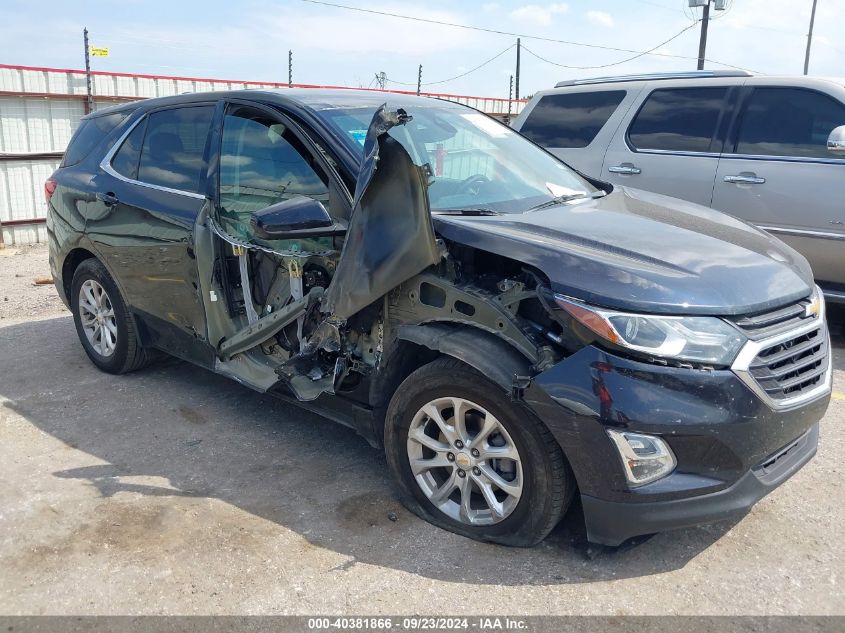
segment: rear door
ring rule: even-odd
[[[515,124],[515,128],[532,141],[547,149],[574,168],[588,175],[599,177],[605,152],[616,129],[638,94],[640,89],[632,87],[607,89],[575,88],[543,95],[532,106]]]
[[[89,217],[86,230],[98,252],[118,279],[133,312],[139,320],[145,343],[162,347],[175,355],[205,364],[212,362],[206,342],[205,318],[199,287],[192,241],[194,223],[206,200],[203,192],[207,169],[207,142],[214,111],[214,103],[198,103],[155,110],[135,121],[102,161],[101,170],[94,182],[98,211]]]
[[[830,132],[837,126],[845,125],[845,104],[825,93],[805,88],[768,86],[756,86],[747,88],[733,131],[718,168],[712,207],[753,223],[775,234],[807,257],[817,279],[823,282],[845,283],[845,270],[842,257],[845,235],[845,160],[827,150],[826,144]]]
[[[652,82],[644,92],[645,97],[625,126],[617,132],[605,156],[601,178],[618,185],[634,187],[683,199],[709,206],[722,143],[720,135],[735,89],[727,85],[679,87],[661,87],[661,82]]]

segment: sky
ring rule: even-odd
[[[377,72],[386,72],[388,88],[415,89],[418,65],[423,64],[423,91],[505,97],[516,60],[515,37],[378,15],[295,0],[228,1],[206,0],[0,0],[0,63],[65,68],[83,68],[82,28],[88,26],[91,45],[110,48],[109,58],[92,58],[93,70],[280,82],[287,81],[288,49],[293,51],[293,82],[325,85],[372,86]],[[691,25],[702,11],[688,9],[688,0],[570,0],[566,2],[407,0],[326,0],[333,3],[463,25],[522,34],[521,97],[569,78],[695,69],[700,27],[694,26],[666,44],[662,44]],[[719,62],[766,74],[802,74],[812,0],[732,0],[728,11],[712,12],[706,69],[726,69]],[[809,74],[845,77],[845,42],[838,36],[845,21],[845,0],[819,0]],[[546,41],[550,39],[635,51],[655,50],[660,55],[644,55],[627,62],[635,53]],[[496,58],[465,76],[446,81]]]

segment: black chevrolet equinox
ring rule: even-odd
[[[579,495],[590,541],[613,546],[635,536],[738,516],[812,459],[831,390],[831,356],[822,298],[805,259],[765,232],[708,208],[587,178],[507,127],[471,108],[437,100],[365,91],[289,90],[192,94],[120,105],[85,116],[56,172],[46,183],[51,266],[57,290],[72,312],[81,345],[95,366],[114,375],[141,369],[159,350],[301,405],[356,429],[368,442],[382,447],[406,507],[438,526],[475,539],[524,546],[542,541]]]

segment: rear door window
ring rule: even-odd
[[[215,107],[209,105],[168,109],[152,113],[148,118],[140,156],[137,179],[142,182],[193,193],[200,193],[200,184],[202,176],[206,169],[204,154],[207,139]]]
[[[631,124],[628,134],[629,143],[637,150],[653,150],[695,152],[707,152],[720,151],[713,143],[720,115],[727,93],[727,87],[698,88],[658,89],[650,94]]]
[[[73,136],[65,152],[62,163],[63,167],[71,166],[79,163],[118,125],[132,112],[124,111],[83,120]]]
[[[833,129],[845,124],[845,105],[824,94],[809,90],[790,88],[754,88],[743,114],[737,139],[736,153],[750,155],[830,158],[838,157],[827,151],[827,140]]]
[[[520,130],[522,134],[543,147],[560,148],[583,148],[591,143],[625,97],[626,91],[601,91],[565,94],[551,94],[542,97],[529,114]]]

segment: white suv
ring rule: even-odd
[[[845,79],[754,76],[741,71],[672,73],[566,81],[535,95],[514,123],[514,128],[585,174],[618,184],[673,196],[724,211],[772,232],[804,255],[812,265],[817,280],[831,300],[845,301]]]

